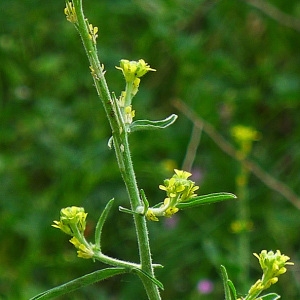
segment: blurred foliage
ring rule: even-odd
[[[63,15],[64,1],[2,0],[0,4],[0,217],[0,299],[27,299],[37,293],[102,267],[97,263],[77,258],[75,251],[65,235],[50,226],[53,220],[58,219],[60,208],[73,205],[84,206],[88,213],[89,226],[87,234],[92,236],[97,218],[107,201],[114,197],[119,205],[127,205],[127,196],[117,168],[113,151],[108,151],[107,142],[110,136],[109,126],[92,84],[86,57],[77,33]],[[262,133],[262,139],[254,144],[251,158],[265,170],[299,194],[300,144],[300,69],[300,32],[286,27],[243,1],[167,0],[113,0],[84,1],[85,12],[91,23],[99,27],[98,45],[100,58],[105,65],[109,88],[118,95],[124,87],[123,75],[114,68],[122,58],[133,60],[144,58],[157,72],[146,75],[134,102],[137,118],[161,119],[176,111],[172,104],[173,99],[180,99],[211,124],[227,139],[233,143],[230,133],[232,126],[239,124],[252,127]],[[165,284],[164,299],[223,299],[223,289],[219,269],[220,264],[225,265],[232,280],[237,279],[236,250],[238,235],[231,232],[230,227],[236,216],[235,203],[231,201],[182,212],[168,220],[149,224],[150,235],[154,261],[166,267],[157,271],[158,278]],[[249,233],[251,252],[279,249],[297,264],[272,289],[286,299],[300,298],[299,271],[299,211],[284,198],[268,188],[256,177],[250,175],[248,190],[253,230]],[[185,156],[193,125],[179,111],[179,120],[168,129],[157,132],[136,132],[131,137],[133,158],[140,187],[144,189],[151,204],[162,201],[163,194],[157,187],[171,174],[174,167],[180,168]],[[226,154],[203,132],[193,167],[194,177],[202,194],[222,191],[235,192],[235,180],[240,164]],[[105,252],[116,257],[137,261],[137,249],[131,216],[118,212],[117,205],[105,226]],[[125,275],[83,289],[62,299],[146,299],[140,281],[132,275]],[[300,1],[269,0],[269,2],[287,14],[300,18]],[[251,257],[251,284],[261,276],[256,259]],[[208,280],[214,285],[207,295],[199,287],[200,280]]]

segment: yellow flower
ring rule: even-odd
[[[146,216],[148,220],[155,221],[159,221],[159,220],[155,215],[153,211],[149,208],[146,213]]]
[[[61,230],[65,233],[69,235],[72,235],[72,237],[74,233],[73,232],[72,228],[70,227],[71,226],[65,225],[62,223],[58,221],[52,221],[55,223],[50,226],[57,228]]]
[[[252,295],[250,294],[255,294],[263,290],[264,290],[264,286],[261,279],[260,279],[258,280],[257,280],[255,284],[252,285],[248,293],[248,294]]]
[[[79,243],[81,242],[76,238],[74,237],[69,241],[78,249],[77,253],[79,258],[80,257],[86,259],[92,258],[94,255],[94,253],[91,248],[86,247],[83,243]]]
[[[96,44],[96,40],[98,36],[98,27],[95,26],[94,28],[92,24],[90,24],[88,25],[89,33],[89,38],[94,42],[92,43]]]
[[[135,78],[132,84],[133,88],[131,92],[132,95],[135,96],[137,94],[140,82],[140,78]]]
[[[137,68],[136,75],[137,77],[141,77],[147,73],[149,71],[157,71],[154,69],[150,68],[150,66],[142,59],[141,58],[138,62],[138,66]]]
[[[239,145],[240,149],[239,153],[237,154],[237,158],[240,159],[245,159],[246,156],[250,153],[252,149],[252,145],[254,141],[258,141],[261,137],[261,134],[257,131],[250,127],[239,125],[232,127],[231,133],[234,138]]]
[[[131,124],[133,120],[133,119],[135,116],[135,110],[132,110],[132,106],[130,105],[124,108],[126,109],[124,109],[125,115],[125,121],[124,119],[125,124]]]
[[[170,217],[179,211],[179,209],[175,207],[170,207],[165,211],[165,215],[164,216],[166,217]]]
[[[261,135],[259,132],[250,127],[245,126],[241,125],[237,125],[233,127],[231,131],[232,136],[239,142],[247,142],[256,141],[260,139]]]
[[[173,176],[176,178],[180,178],[185,179],[189,178],[192,174],[186,171],[175,169],[174,168],[174,172],[177,174]]]

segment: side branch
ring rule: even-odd
[[[241,0],[251,6],[255,7],[256,8],[282,25],[293,29],[300,32],[300,20],[283,12],[276,7],[269,3],[265,1],[257,0]]]

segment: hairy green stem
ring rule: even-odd
[[[142,205],[136,180],[132,162],[128,140],[128,134],[125,128],[125,123],[117,116],[119,115],[110,93],[104,76],[104,72],[97,55],[97,51],[94,43],[90,36],[87,20],[83,15],[82,0],[73,0],[73,4],[77,15],[77,22],[75,25],[81,37],[90,65],[90,67],[96,89],[103,105],[112,130],[113,143],[119,167],[128,192],[131,206],[133,212],[140,205]],[[152,263],[148,233],[145,217],[138,215],[134,215],[134,220],[138,242],[140,261],[142,270],[154,277],[154,272]],[[140,276],[146,291],[149,299],[154,300],[161,299],[158,288],[151,280],[144,276]]]

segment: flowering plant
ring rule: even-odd
[[[246,296],[237,298],[237,293],[232,281],[228,279],[228,276],[226,270],[223,266],[221,268],[223,277],[223,281],[225,290],[225,299],[228,300],[275,300],[280,298],[280,296],[274,293],[270,293],[260,297],[260,294],[278,281],[278,276],[283,274],[288,270],[284,267],[287,265],[294,265],[293,261],[292,263],[287,261],[291,259],[289,257],[283,254],[278,250],[276,252],[270,251],[262,250],[260,254],[254,253],[254,256],[258,258],[261,268],[263,272],[262,278],[256,281],[250,288]]]
[[[150,71],[156,71],[143,60],[133,61],[122,59],[117,69],[121,71],[125,79],[125,90],[121,92],[119,98],[110,92],[106,83],[104,66],[99,60],[96,47],[98,35],[98,27],[92,25],[84,15],[81,0],[66,1],[65,13],[67,20],[72,23],[80,34],[90,65],[89,67],[97,92],[105,110],[112,134],[107,146],[114,149],[119,168],[127,190],[130,208],[119,207],[120,212],[128,213],[133,216],[138,245],[139,263],[125,261],[106,255],[102,250],[102,231],[108,215],[114,204],[114,199],[109,200],[101,214],[97,223],[93,242],[87,241],[84,234],[87,215],[84,208],[72,206],[61,209],[59,221],[55,221],[52,226],[73,237],[69,240],[77,250],[78,258],[97,260],[110,266],[110,267],[91,273],[33,297],[32,299],[48,299],[65,294],[86,285],[117,275],[127,273],[133,273],[139,276],[145,289],[148,299],[157,300],[161,299],[160,290],[164,288],[162,283],[155,277],[154,269],[163,266],[152,261],[147,225],[147,220],[158,221],[162,217],[170,218],[180,210],[237,198],[234,194],[221,192],[205,195],[196,195],[199,187],[189,178],[192,174],[187,171],[175,169],[172,177],[164,180],[163,184],[158,187],[167,193],[163,201],[153,206],[150,205],[143,190],[138,188],[130,152],[128,135],[135,131],[142,130],[163,129],[173,124],[178,117],[174,114],[162,120],[155,121],[147,120],[138,120],[134,121],[135,113],[132,102],[138,91],[142,77]],[[283,257],[274,259],[279,269],[272,273],[268,274],[267,281],[262,280],[263,289],[268,287],[269,282],[274,283],[274,278],[283,272],[285,262]],[[270,266],[266,260],[260,259],[264,262],[263,266]]]

